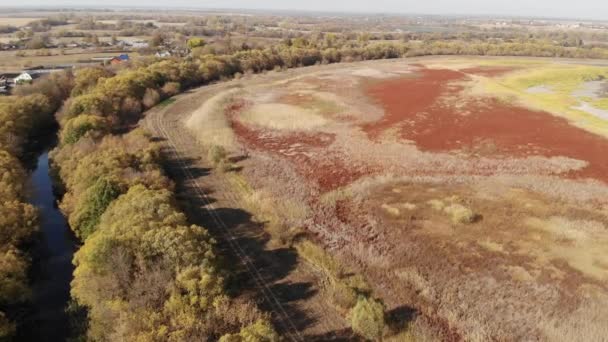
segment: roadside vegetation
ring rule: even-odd
[[[185,216],[178,208],[173,193],[173,183],[165,176],[159,147],[142,131],[129,129],[144,110],[175,94],[178,89],[192,87],[203,80],[205,73],[197,74],[198,64],[177,61],[157,63],[108,75],[100,71],[84,69],[76,73],[74,94],[59,113],[61,145],[51,154],[58,183],[64,192],[60,207],[67,217],[71,228],[84,244],[74,257],[75,270],[71,293],[77,305],[85,309],[88,319],[85,335],[94,340],[156,340],[160,341],[215,340],[227,333],[230,341],[255,336],[261,341],[277,340],[266,314],[260,312],[253,303],[239,301],[228,296],[224,287],[225,270],[220,267],[213,240],[203,227],[189,225]],[[214,63],[210,62],[203,70],[210,79],[220,79]]]

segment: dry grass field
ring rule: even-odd
[[[26,25],[31,22],[36,20],[40,18],[26,17],[0,17],[0,26],[5,26],[3,25],[10,26],[21,27]]]
[[[64,50],[64,54],[58,50],[48,50],[51,55],[36,55],[36,50],[20,50],[26,54],[25,56],[16,56],[16,51],[0,51],[0,72],[16,72],[20,71],[24,68],[38,66],[61,66],[72,65],[76,66],[95,65],[99,65],[100,62],[91,60],[94,57],[112,57],[118,55],[120,52],[101,52],[87,51],[82,49]],[[128,52],[131,57],[135,57],[139,54],[135,52]]]
[[[239,87],[221,91],[191,115],[185,124],[205,146],[222,145],[235,160],[236,171],[225,175],[248,192],[257,214],[275,220],[274,229],[302,229],[327,250],[339,263],[358,270],[393,313],[408,307],[418,312],[413,324],[420,320],[433,323],[441,340],[499,341],[606,341],[608,328],[608,164],[604,159],[608,144],[608,124],[602,116],[604,95],[592,91],[588,82],[604,82],[608,67],[546,60],[425,58],[412,61],[401,60],[341,65],[283,78],[261,76],[254,81],[242,80]],[[596,110],[583,111],[582,103]]]

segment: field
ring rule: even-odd
[[[433,325],[435,335],[445,340],[573,340],[600,341],[607,336],[608,294],[608,165],[604,158],[608,145],[608,125],[603,87],[608,67],[581,62],[540,59],[424,58],[418,59],[357,63],[314,68],[297,73],[273,73],[232,82],[204,98],[201,106],[183,114],[185,124],[207,148],[225,147],[234,164],[224,176],[247,200],[250,211],[271,224],[277,236],[300,228],[344,266],[361,272],[377,296],[382,298],[391,312],[416,311],[411,326]]]
[[[101,63],[90,59],[94,57],[113,57],[121,52],[96,52],[79,49],[69,49],[62,52],[58,50],[50,49],[48,55],[36,55],[36,50],[25,50],[25,56],[16,56],[16,51],[0,51],[0,72],[18,72],[27,67],[44,66],[67,66],[65,65],[82,66],[98,65]],[[131,58],[140,55],[136,52],[128,52]]]

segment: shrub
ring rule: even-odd
[[[369,340],[379,340],[382,336],[385,324],[384,315],[384,308],[382,303],[370,298],[360,297],[351,313],[351,323],[353,331],[365,338]]]
[[[447,206],[443,209],[446,213],[450,215],[452,223],[457,224],[465,224],[474,222],[476,216],[472,210],[462,205],[458,204],[452,204]]]
[[[108,124],[107,120],[101,117],[92,115],[81,115],[67,121],[61,133],[61,142],[64,144],[74,144],[88,132],[105,132],[108,128]]]
[[[356,305],[357,301],[357,292],[351,287],[346,284],[342,281],[337,279],[331,279],[329,286],[329,292],[332,302],[340,308],[346,310],[350,310]]]
[[[171,97],[179,93],[181,88],[179,83],[177,82],[168,82],[161,88],[162,92],[165,97]]]
[[[99,222],[99,219],[111,202],[119,196],[120,191],[116,183],[104,177],[102,177],[95,182],[86,192],[83,200],[77,203],[76,211],[74,215],[70,217],[70,225],[80,239],[86,240],[90,234],[94,232]]]
[[[188,40],[187,43],[188,48],[192,50],[192,49],[202,47],[206,44],[205,40],[201,38],[197,37],[193,37]]]
[[[225,161],[227,157],[227,153],[224,147],[216,145],[214,145],[209,149],[208,154],[208,159],[214,166],[218,166]]]
[[[305,240],[296,245],[295,247],[299,255],[311,264],[323,271],[328,277],[339,278],[343,275],[343,270],[340,264],[335,260],[326,252],[320,247],[309,241]]]
[[[147,108],[149,108],[153,107],[160,102],[160,95],[158,91],[154,89],[148,88],[147,88],[145,92],[144,96],[142,100],[143,105]]]
[[[241,329],[241,331],[237,334],[228,334],[221,337],[219,341],[222,342],[270,342],[281,341],[279,336],[268,321],[260,319],[254,323]]]

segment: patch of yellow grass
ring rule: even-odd
[[[236,145],[236,138],[227,118],[224,111],[227,104],[233,101],[238,91],[237,89],[233,89],[217,94],[208,100],[187,119],[185,124],[188,129],[190,129],[201,143],[206,146],[220,146],[230,151],[234,149]]]
[[[528,239],[523,239],[517,242],[522,252],[536,254],[540,264],[547,264],[556,259],[564,260],[573,268],[589,276],[602,280],[608,279],[608,255],[605,250],[608,245],[608,235],[605,227],[602,223],[594,221],[576,220],[555,216],[547,219],[531,218],[524,219],[524,224],[531,228]]]
[[[472,223],[475,218],[474,212],[470,209],[460,204],[454,203],[447,206],[443,209],[446,213],[450,215],[452,223],[457,224],[463,224]]]
[[[270,222],[276,224],[280,224],[286,221],[301,221],[310,215],[310,208],[304,203],[284,198],[278,199],[269,192],[263,189],[253,189],[242,175],[234,173],[225,175],[233,188],[237,190],[247,210],[251,211],[255,216],[256,220],[263,222]]]
[[[399,208],[395,207],[385,203],[381,205],[381,208],[391,215],[395,216],[399,216],[400,215],[400,211]]]
[[[292,105],[276,103],[268,103],[266,104],[256,104],[251,109],[240,115],[240,120],[248,124],[279,130],[311,130],[327,124],[327,120],[312,110],[307,109]]]
[[[457,203],[458,199],[457,196],[454,196],[443,199],[445,200],[432,199],[426,202],[428,205],[435,210],[444,212],[444,213],[448,214],[453,224],[466,224],[474,222],[476,216],[474,212],[470,209],[461,204]]]
[[[340,264],[324,250],[322,248],[310,241],[305,240],[298,243],[295,247],[299,255],[312,265],[325,273],[328,277],[340,279],[341,278],[344,270]]]
[[[5,25],[19,27],[24,26],[32,22],[33,21],[41,19],[42,18],[33,18],[27,17],[23,18],[13,17],[0,17],[0,26],[4,26]]]

